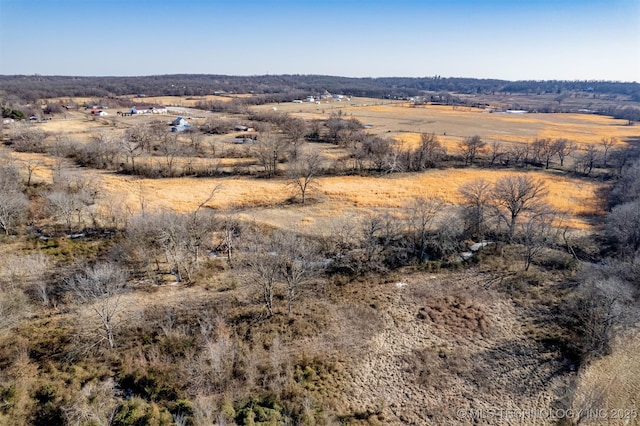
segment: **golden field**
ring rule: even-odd
[[[250,177],[211,178],[142,179],[102,171],[82,170],[101,182],[103,203],[117,200],[133,212],[140,208],[142,198],[146,207],[189,211],[195,209],[208,195],[213,188],[219,185],[218,191],[208,206],[214,208],[234,208],[252,211],[255,220],[285,225],[299,223],[307,227],[325,227],[327,219],[337,217],[348,211],[352,214],[403,206],[414,196],[437,196],[454,206],[460,201],[458,188],[467,182],[481,178],[492,181],[517,171],[479,169],[433,170],[421,173],[380,176],[352,176],[322,177],[308,194],[313,201],[307,206],[292,206],[289,201],[296,191],[282,178],[267,180]],[[314,103],[288,103],[251,107],[260,110],[276,110],[300,117],[325,119],[339,111],[347,118],[353,117],[370,126],[366,131],[383,137],[392,138],[406,148],[417,144],[421,133],[434,133],[450,152],[456,152],[458,142],[468,136],[479,135],[487,142],[496,141],[506,144],[514,142],[531,142],[537,138],[566,138],[583,145],[600,143],[603,138],[615,138],[621,146],[639,137],[638,128],[626,125],[626,121],[603,116],[582,114],[524,114],[492,113],[478,108],[443,106],[413,107],[409,104],[365,98],[352,98],[338,102],[332,99]],[[564,223],[578,229],[589,228],[593,218],[604,212],[593,194],[604,185],[596,181],[563,176],[540,170],[531,172],[546,184],[549,202],[567,216]],[[174,116],[118,117],[114,109],[106,119],[96,120],[85,111],[72,112],[65,117],[36,124],[51,135],[85,141],[96,131],[119,132],[134,124],[151,120],[170,123]],[[147,102],[191,106],[200,99],[165,97],[138,98]],[[214,160],[228,171],[237,165],[251,164],[251,158],[223,158]],[[325,157],[335,159],[345,155],[345,151],[329,144],[316,144]],[[223,151],[227,149],[249,149],[228,144],[233,135],[207,136],[203,142],[215,139]],[[36,170],[35,177],[42,180],[50,179],[53,160],[43,158],[43,166]],[[176,166],[189,162],[201,164],[211,160],[199,158],[191,160],[175,158]],[[164,161],[162,157],[138,158],[138,164]],[[210,96],[206,100],[228,100],[228,97]],[[220,115],[201,112],[214,118]],[[27,154],[15,154],[26,160]],[[277,213],[270,213],[270,209],[276,209]]]
[[[264,210],[275,209],[281,219],[280,226],[285,226],[305,220],[303,225],[312,226],[311,222],[317,222],[318,226],[325,226],[328,219],[340,217],[347,211],[352,215],[358,211],[365,213],[386,209],[400,208],[409,203],[413,197],[439,197],[452,206],[460,202],[459,187],[467,182],[481,178],[492,182],[504,176],[519,172],[507,171],[459,170],[438,170],[414,174],[403,174],[380,177],[367,177],[351,176],[319,178],[317,188],[310,190],[311,204],[304,206],[288,205],[288,200],[295,192],[283,179],[268,180],[248,178],[227,178],[217,179],[187,178],[165,179],[139,179],[107,173],[100,173],[105,202],[112,203],[114,199],[126,204],[131,212],[140,211],[142,199],[146,209],[171,209],[182,212],[193,211],[206,199],[213,189],[217,187],[215,197],[205,206],[217,209],[240,209],[257,222],[262,222],[262,216],[275,216],[266,214]],[[562,223],[577,229],[588,228],[593,218],[603,213],[594,194],[599,184],[578,179],[540,174],[539,178],[544,182],[548,192],[548,202],[559,210],[567,218]]]

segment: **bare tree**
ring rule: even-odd
[[[493,198],[494,204],[498,218],[506,224],[508,241],[512,243],[515,233],[517,221],[521,213],[534,209],[546,194],[545,188],[542,182],[535,180],[527,175],[511,175],[499,179],[495,184],[493,190]]]
[[[407,222],[413,254],[421,263],[426,259],[430,232],[434,228],[436,217],[443,208],[444,204],[442,200],[436,197],[431,198],[415,197],[404,209]]]
[[[623,306],[633,300],[633,290],[617,276],[604,277],[595,270],[587,270],[591,275],[586,277],[583,284],[578,288],[574,304],[568,308],[574,317],[577,331],[580,335],[579,350],[583,359],[606,355],[610,350],[610,344],[616,332],[617,327],[622,321]]]
[[[62,173],[54,183],[54,189],[46,197],[50,208],[53,215],[59,219],[64,220],[67,232],[71,233],[74,227],[74,221],[78,226],[82,225],[83,215],[87,207],[94,204],[97,196],[97,192],[92,181],[79,175]]]
[[[524,267],[525,271],[529,270],[532,263],[546,247],[553,243],[553,222],[556,216],[554,211],[548,206],[539,206],[535,211],[528,213],[520,225],[521,230],[520,235],[521,242],[524,247],[524,258],[525,262]]]
[[[503,144],[499,141],[495,140],[491,142],[489,146],[491,158],[490,163],[491,166],[495,165],[503,156],[505,156],[506,152],[503,147]]]
[[[370,135],[365,135],[362,143],[358,145],[356,156],[360,156],[363,161],[367,160],[373,167],[376,171],[381,172],[385,171],[390,162],[389,160],[392,154],[393,148],[391,141],[387,139]]]
[[[223,248],[229,267],[233,267],[232,259],[235,248],[235,240],[239,237],[240,229],[240,225],[230,210],[224,213],[222,221],[222,230],[223,236],[222,241],[219,247]]]
[[[258,247],[254,247],[250,254],[247,262],[251,276],[255,284],[259,286],[263,302],[269,316],[274,316],[274,299],[276,290],[276,286],[281,276],[281,264],[278,258],[279,254],[275,251],[271,251],[272,246],[264,250]]]
[[[4,164],[0,163],[0,228],[4,231],[5,235],[15,231],[16,227],[25,220],[27,213],[27,207],[29,203],[27,196],[22,191],[20,186],[19,171],[11,164]]]
[[[27,160],[23,160],[23,164],[27,172],[27,180],[26,184],[27,186],[31,186],[33,175],[37,169],[41,168],[43,165],[42,161],[38,159],[25,159]]]
[[[465,165],[473,165],[475,160],[479,154],[485,150],[487,144],[479,137],[481,136],[475,136],[467,137],[462,141],[458,143],[458,146],[462,152],[465,163]]]
[[[97,320],[97,326],[90,325],[89,331],[95,339],[92,345],[96,346],[106,341],[111,349],[116,348],[116,337],[117,329],[120,323],[121,298],[124,293],[127,280],[127,274],[125,270],[112,263],[99,263],[83,272],[74,276],[67,281],[68,290],[80,303],[88,306]]]
[[[154,136],[152,131],[149,125],[145,123],[137,123],[125,131],[124,139],[126,139],[130,144],[134,151],[141,150],[148,152],[152,151],[151,150],[151,142]]]
[[[553,151],[557,154],[560,161],[560,168],[564,167],[564,162],[566,157],[576,150],[576,145],[575,143],[564,138],[559,138],[554,141],[553,146]]]
[[[44,153],[46,150],[46,142],[47,134],[41,130],[32,126],[30,123],[14,123],[10,131],[9,137],[13,148],[19,152],[27,152]]]
[[[311,188],[315,186],[317,177],[322,172],[323,157],[316,151],[305,150],[299,154],[294,161],[289,164],[289,168],[287,173],[289,177],[289,183],[297,189],[300,193],[301,199],[301,203],[305,205],[307,191]]]
[[[306,125],[304,120],[296,118],[288,117],[281,126],[284,133],[289,143],[289,150],[290,158],[295,161],[297,157],[298,153],[299,147],[303,139],[307,132]]]
[[[600,144],[603,148],[603,155],[602,153],[603,161],[603,167],[608,167],[608,155],[611,148],[617,144],[617,139],[614,137],[605,137],[601,140]]]
[[[606,229],[608,237],[616,244],[621,254],[633,256],[640,248],[640,198],[634,201],[628,202],[615,206],[607,217],[606,222]]]
[[[253,146],[253,151],[264,170],[265,174],[269,177],[276,175],[278,170],[278,163],[282,161],[287,143],[285,140],[271,133],[267,133],[258,139],[258,140]]]
[[[544,164],[546,169],[549,169],[551,159],[556,153],[555,151],[556,147],[555,143],[549,138],[543,138],[541,139],[536,139],[532,144],[532,151],[535,163],[540,163]]]
[[[2,267],[0,267],[0,282],[4,281],[4,285],[8,288],[19,288],[27,292],[28,295],[47,306],[50,301],[50,283],[46,276],[50,270],[51,263],[48,257],[39,251],[25,255],[21,254],[12,254],[4,257]]]
[[[74,145],[78,147],[76,155],[76,160],[82,165],[90,165],[99,168],[114,168],[117,164],[119,157],[122,153],[123,149],[121,145],[121,140],[115,133],[104,131],[93,133],[88,144],[81,144],[76,142]]]
[[[172,133],[165,135],[158,148],[165,158],[166,174],[167,177],[173,177],[175,174],[175,162],[176,158],[181,154],[182,150],[176,133]]]
[[[292,306],[299,293],[301,287],[308,282],[315,275],[318,261],[317,248],[307,240],[294,232],[281,232],[274,235],[274,241],[278,251],[278,258],[280,266],[280,272],[286,284],[288,308],[289,315],[291,314]]]
[[[470,182],[459,188],[459,191],[463,197],[463,214],[467,231],[471,237],[480,240],[484,238],[487,226],[487,217],[492,201],[492,185],[487,181],[481,178]]]
[[[598,159],[599,152],[595,146],[596,145],[588,145],[577,158],[575,162],[575,166],[587,176],[591,174],[595,166]]]
[[[203,149],[202,144],[204,139],[203,134],[199,131],[195,129],[191,129],[185,133],[189,140],[189,148],[194,154],[199,155],[203,154]]]
[[[518,143],[513,145],[509,152],[510,156],[513,160],[514,166],[519,164],[524,167],[529,160],[530,148],[529,144],[523,143]]]
[[[406,169],[412,171],[418,171],[436,167],[446,154],[446,150],[435,134],[431,133],[421,133],[420,138],[420,145],[414,150],[409,152],[406,162]]]

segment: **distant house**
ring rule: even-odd
[[[174,126],[181,126],[188,125],[188,121],[182,117],[177,117],[171,124]]]
[[[167,107],[160,105],[151,105],[149,106],[135,106],[131,108],[130,113],[131,115],[140,114],[167,114]]]
[[[189,124],[187,120],[182,117],[177,117],[172,123],[171,132],[183,132],[188,130],[191,129],[191,125]]]
[[[310,103],[315,101],[315,100],[314,96],[308,96],[305,101]]]
[[[157,105],[159,106],[154,106],[150,108],[152,114],[167,114],[168,111],[166,107],[162,105]]]

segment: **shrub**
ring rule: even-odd
[[[154,403],[148,403],[140,398],[134,397],[126,401],[118,408],[112,424],[115,426],[144,426],[148,425],[153,426],[168,426],[173,424],[173,419],[170,413],[164,408],[160,407]]]

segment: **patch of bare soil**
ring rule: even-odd
[[[345,394],[346,403],[344,416],[354,421],[389,424],[552,424],[557,420],[537,418],[512,419],[498,410],[527,413],[552,408],[565,388],[568,378],[567,362],[557,352],[546,349],[526,336],[523,327],[525,313],[511,303],[504,295],[481,286],[482,278],[473,271],[449,275],[432,275],[421,273],[401,278],[406,285],[382,284],[389,299],[381,313],[379,329],[353,359],[349,388]],[[483,419],[471,419],[472,410],[487,416]]]

